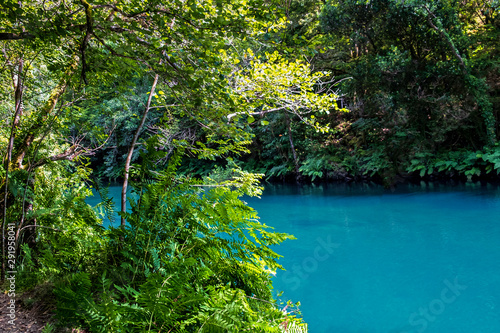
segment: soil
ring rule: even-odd
[[[44,286],[42,285],[31,291],[16,296],[15,301],[15,316],[14,325],[8,322],[12,320],[9,316],[10,310],[7,308],[11,301],[11,297],[5,292],[0,293],[0,332],[36,333],[41,332],[46,325],[53,322],[54,312],[55,306],[53,297],[51,297],[50,286]],[[56,332],[57,330],[51,331]]]

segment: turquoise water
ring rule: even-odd
[[[317,186],[299,186],[268,185],[261,199],[247,198],[247,202],[258,211],[262,221],[279,231],[294,234],[298,239],[285,242],[274,250],[285,256],[279,261],[287,270],[278,272],[274,280],[275,289],[284,291],[283,298],[301,302],[301,311],[311,333],[331,332],[346,333],[496,333],[500,332],[500,187],[495,185],[465,184],[455,186],[424,183],[420,185],[405,185],[389,191],[373,184],[336,184]]]
[[[117,183],[111,183],[108,188],[109,189],[108,196],[109,198],[113,199],[116,209],[109,219],[107,215],[103,219],[103,226],[107,227],[111,226],[116,227],[120,226],[121,218],[118,213],[121,207],[121,196],[122,186]],[[97,191],[93,190],[93,196],[85,199],[86,202],[92,206],[96,206],[101,202],[101,198]],[[127,190],[127,204],[126,202],[127,211],[130,212],[130,205],[129,198],[138,198],[138,195],[132,191],[132,187],[130,185]]]

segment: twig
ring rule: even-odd
[[[64,231],[56,228],[44,226],[38,225],[27,225],[20,229],[20,231],[21,231],[26,228],[33,228],[31,227],[38,228],[36,227],[40,228],[44,228],[49,229],[56,231],[62,232]]]

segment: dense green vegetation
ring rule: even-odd
[[[297,13],[288,31],[290,48],[298,40],[308,41],[310,46],[319,52],[312,57],[311,62],[317,70],[330,70],[335,76],[335,88],[342,96],[340,106],[347,108],[350,112],[316,116],[318,120],[330,128],[329,135],[319,134],[293,117],[291,127],[301,175],[310,179],[321,178],[340,179],[374,177],[389,185],[396,181],[410,177],[496,177],[500,169],[500,151],[498,147],[499,89],[498,39],[499,35],[499,3],[490,1],[333,1],[324,5],[315,1],[303,2],[296,1],[294,7]],[[287,119],[274,115],[269,120],[272,128],[254,127],[257,165],[269,176],[281,177],[296,176],[286,127]]]
[[[234,156],[244,169],[263,173],[272,179],[301,179],[308,180],[333,179],[375,178],[389,185],[409,177],[496,177],[500,168],[498,147],[499,87],[498,47],[499,5],[493,1],[404,1],[333,1],[326,4],[313,1],[293,1],[287,11],[288,24],[281,34],[267,33],[263,38],[270,42],[260,51],[278,50],[284,57],[305,59],[316,73],[331,73],[315,91],[333,91],[341,96],[331,113],[320,110],[297,113],[290,108],[279,112],[258,112],[250,124],[243,118],[237,125],[253,134],[251,153],[240,157]],[[215,166],[225,162],[223,158],[212,163],[186,158],[181,170],[187,174],[206,175]],[[176,135],[189,136],[193,141],[206,139],[201,125],[194,123],[182,123]],[[120,175],[121,164],[117,163],[111,169],[103,168],[100,157],[92,161],[99,166],[100,174],[113,178]],[[106,150],[107,157],[115,161],[123,154],[124,149]]]
[[[272,293],[270,274],[280,268],[274,246],[292,236],[271,232],[241,200],[242,195],[259,195],[259,178],[301,180],[375,178],[389,185],[409,177],[496,177],[500,172],[500,148],[498,141],[500,70],[498,65],[500,14],[499,1],[412,0],[336,1],[294,0],[283,5],[259,0],[183,1],[5,1],[0,6],[0,116],[4,125],[0,129],[0,149],[3,159],[0,168],[0,215],[2,219],[2,281],[6,271],[17,270],[17,287],[21,290],[48,283],[56,298],[59,323],[100,332],[279,331],[282,323],[297,319],[282,312]],[[131,213],[124,212],[126,194],[122,199],[121,228],[102,229],[101,221],[114,207],[101,184],[109,180],[125,180],[135,192]],[[84,202],[92,187],[98,189],[104,201],[94,209]]]

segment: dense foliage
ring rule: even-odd
[[[289,236],[268,231],[266,226],[259,223],[255,212],[239,199],[242,194],[253,195],[258,193],[255,183],[256,178],[234,169],[237,177],[245,181],[229,181],[214,187],[199,187],[201,183],[175,177],[175,160],[168,169],[155,176],[157,182],[137,184],[138,200],[132,204],[132,211],[127,214],[127,229],[111,229],[100,232],[105,244],[102,252],[93,254],[96,265],[83,271],[64,277],[58,284],[55,292],[59,300],[58,308],[62,320],[72,323],[84,323],[94,331],[112,332],[159,331],[197,331],[202,328],[207,332],[248,331],[267,332],[278,331],[279,324],[284,321],[282,313],[272,301],[270,273],[280,267],[276,262],[278,256],[268,246],[278,244]],[[95,301],[94,295],[99,295],[99,301]]]
[[[317,70],[328,70],[335,74],[337,92],[342,96],[339,107],[346,107],[350,112],[316,116],[317,120],[331,130],[325,135],[316,133],[316,129],[305,126],[293,115],[289,120],[286,115],[269,115],[270,128],[253,127],[255,138],[253,154],[246,162],[272,177],[307,176],[311,179],[320,178],[340,179],[375,177],[389,185],[398,180],[413,176],[471,177],[497,175],[500,170],[498,141],[499,87],[498,39],[500,23],[498,2],[492,1],[330,1],[325,6],[313,1],[292,1],[291,25],[284,40],[290,48],[298,45],[312,49],[312,63]],[[299,171],[294,167],[293,149],[297,156]]]
[[[99,1],[4,1],[0,7],[0,31],[2,100],[0,114],[7,126],[2,126],[0,148],[4,157],[1,171],[2,281],[6,271],[17,271],[17,291],[48,283],[57,301],[58,323],[97,332],[211,332],[244,331],[277,332],[291,321],[301,322],[282,311],[272,292],[271,276],[280,266],[276,260],[280,257],[270,248],[291,236],[272,232],[258,221],[256,213],[239,199],[242,195],[259,195],[258,176],[241,170],[235,165],[216,169],[212,177],[201,180],[179,175],[176,168],[183,156],[211,160],[245,152],[252,135],[236,119],[251,123],[255,112],[268,112],[266,108],[291,107],[297,115],[314,109],[328,113],[334,95],[314,93],[312,86],[323,74],[313,74],[303,61],[288,62],[277,54],[262,51],[256,56],[252,50],[271,30],[277,32],[286,22],[275,5],[260,1],[176,2],[166,3],[152,0],[111,3]],[[100,185],[100,178],[122,178],[131,178],[134,194],[131,212],[122,212],[120,228],[102,228],[102,218],[115,208]],[[104,197],[99,207],[91,207],[84,202],[94,186]],[[301,94],[302,98],[287,98],[287,91]],[[89,165],[89,156],[101,166]],[[280,82],[270,72],[281,73]],[[294,66],[292,71],[285,73],[286,66]]]
[[[2,220],[2,280],[6,271],[17,269],[19,289],[49,283],[57,300],[59,323],[100,332],[192,332],[277,331],[290,321],[301,321],[281,311],[273,295],[270,275],[280,268],[274,246],[292,236],[274,233],[258,221],[256,213],[241,200],[242,195],[258,195],[261,173],[267,179],[290,179],[301,180],[375,178],[389,185],[409,177],[496,177],[500,172],[500,149],[498,138],[500,82],[499,53],[500,5],[499,1],[417,0],[324,1],[294,0],[280,4],[261,0],[131,1],[5,1],[0,4],[0,117],[5,126],[0,127],[0,149],[3,159],[0,168],[0,216]],[[101,220],[116,208],[100,183],[111,180],[126,180],[122,197],[121,227],[103,229]],[[93,186],[102,195],[102,203],[94,208],[84,203]],[[129,178],[134,192],[131,212],[124,211]],[[11,241],[7,236],[8,227],[15,231]]]

